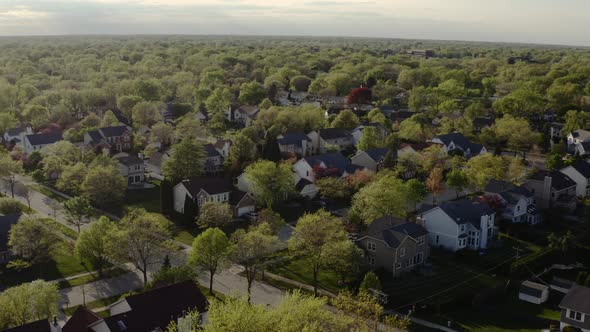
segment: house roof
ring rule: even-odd
[[[536,283],[527,280],[522,283],[519,291],[520,293],[539,298],[541,297],[544,291],[548,291],[549,287],[548,286]]]
[[[90,310],[83,306],[79,306],[73,314],[62,328],[62,332],[82,332],[88,330],[88,326],[102,319],[102,318]]]
[[[447,202],[439,206],[456,224],[464,224],[468,223],[472,224],[475,228],[480,229],[481,217],[485,215],[490,215],[494,213],[494,210],[490,208],[487,204],[466,199],[462,199],[460,200]]]
[[[328,128],[324,129],[320,129],[319,131],[319,135],[322,139],[327,140],[342,138],[350,137],[351,135],[351,131],[347,129],[339,128]]]
[[[374,148],[376,149],[371,149],[363,151],[368,155],[368,156],[376,162],[378,162],[384,159],[386,155],[389,150],[389,148]]]
[[[391,112],[390,116],[390,120],[394,122],[399,122],[407,119],[411,117],[416,114],[418,113],[406,110],[401,110],[397,111]]]
[[[222,148],[224,147],[226,143],[231,145],[231,140],[218,139],[214,144],[216,148]]]
[[[22,214],[11,214],[0,216],[0,252],[7,251],[8,249],[8,236],[10,228],[14,225],[17,224]]]
[[[301,146],[301,142],[304,141],[311,141],[311,139],[304,133],[299,132],[297,133],[287,133],[282,135],[282,138],[278,138],[277,140],[278,144],[283,145],[296,145]]]
[[[586,152],[586,154],[590,153],[590,142],[582,142],[580,145],[582,148],[585,154]]]
[[[42,319],[44,320],[40,320],[15,327],[3,330],[1,331],[4,332],[51,332],[51,327],[49,321],[46,319]]]
[[[231,178],[224,177],[220,176],[202,176],[198,177],[195,177],[188,180],[183,180],[182,183],[189,192],[193,197],[203,190],[211,195],[216,194],[224,193],[233,191],[234,187]]]
[[[207,157],[211,158],[214,157],[218,157],[222,155],[217,151],[217,150],[213,144],[205,144],[204,147],[204,149],[207,155]]]
[[[296,187],[297,191],[301,192],[307,185],[313,184],[314,183],[304,178],[301,178],[297,183],[295,187]]]
[[[521,186],[517,187],[515,187],[511,189],[504,191],[498,194],[504,199],[504,200],[510,204],[516,204],[523,197],[529,198],[533,197],[533,194],[527,189]]]
[[[572,135],[573,137],[585,142],[590,141],[590,131],[579,129],[577,130],[572,132]]]
[[[152,290],[127,297],[125,301],[129,304],[131,311],[112,316],[104,319],[104,321],[112,332],[138,332],[153,331],[158,328],[164,331],[171,320],[182,315],[186,311],[194,309],[201,313],[206,312],[208,305],[208,301],[192,280],[179,283]]]
[[[368,229],[361,238],[366,236],[367,237],[375,238],[384,241],[390,248],[396,248],[408,237],[416,239],[427,234],[427,231],[420,225],[397,218],[389,216],[386,216],[375,220],[370,224]]]
[[[40,134],[36,134],[26,135],[26,139],[30,142],[30,144],[34,146],[39,145],[43,145],[52,144],[59,141],[63,140],[62,134],[60,133],[38,133]]]
[[[124,165],[128,166],[140,164],[143,164],[143,160],[140,158],[134,155],[130,155],[128,156],[124,156],[118,157],[116,158],[118,162]]]
[[[483,145],[475,143],[473,143],[469,140],[461,133],[456,132],[451,134],[440,135],[436,137],[440,140],[447,146],[452,142],[457,146],[464,150],[469,149],[472,154],[476,154],[480,153],[483,148]]]
[[[322,162],[328,167],[332,168],[336,168],[342,172],[346,171],[348,163],[345,157],[341,153],[337,152],[335,153],[331,153],[320,155],[315,156],[311,156],[304,158],[311,167],[319,166]]]
[[[585,314],[590,315],[590,288],[574,284],[569,291],[564,297],[559,305],[560,308],[564,308],[584,313]]]
[[[530,179],[538,181],[544,181],[545,177],[551,177],[552,180],[551,185],[554,190],[559,191],[575,186],[577,184],[568,176],[558,171],[539,170],[531,175]]]
[[[106,127],[100,128],[98,129],[104,138],[105,137],[116,137],[121,136],[128,130],[126,126],[114,126],[110,127]]]
[[[484,189],[484,192],[495,193],[500,193],[502,192],[517,187],[513,184],[502,180],[491,179]]]
[[[93,131],[88,131],[87,133],[93,142],[96,143],[100,142],[102,139],[102,137],[98,130],[91,130]]]
[[[229,198],[229,204],[233,206],[235,206],[240,203],[240,202],[244,197],[245,196],[249,193],[238,190],[235,190],[231,192]]]
[[[10,128],[6,131],[9,136],[17,136],[26,131],[27,129],[27,127],[23,126],[22,127]]]
[[[580,160],[573,164],[572,167],[583,176],[586,178],[590,178],[590,163],[582,160]]]
[[[243,105],[239,107],[238,107],[237,111],[248,116],[249,117],[255,117],[259,111],[259,108],[256,106]]]
[[[566,279],[555,277],[554,276],[550,284],[553,287],[561,288],[570,290],[569,289],[574,285],[574,282]]]

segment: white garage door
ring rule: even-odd
[[[255,210],[255,207],[253,206],[245,206],[247,207],[242,207],[238,209],[238,216],[242,216],[249,212],[251,212]]]

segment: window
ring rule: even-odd
[[[368,263],[371,265],[375,265],[375,258],[371,256],[368,256]]]
[[[517,205],[517,211],[520,211],[520,207],[521,206]]]
[[[402,264],[400,263],[395,264],[395,267],[393,268],[398,269],[402,267]]]
[[[573,320],[582,322],[583,320],[583,314],[580,312],[575,311],[571,310],[568,309],[568,318]]]
[[[422,237],[418,238],[417,245],[423,245],[425,241],[425,240],[423,235]]]
[[[437,245],[439,242],[439,235],[436,235],[436,241],[435,241]]]
[[[406,248],[400,248],[400,257],[401,257],[405,256],[406,250]]]
[[[372,251],[376,251],[376,243],[372,242],[367,242],[367,250]]]

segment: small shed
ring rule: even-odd
[[[525,301],[536,304],[541,304],[547,301],[549,294],[549,286],[533,282],[527,280],[522,283],[519,292],[519,299]]]
[[[565,294],[567,294],[572,287],[574,283],[575,282],[566,279],[555,277],[551,281],[550,285],[550,289]]]

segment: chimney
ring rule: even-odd
[[[542,195],[542,199],[541,202],[542,208],[547,208],[550,206],[551,196],[552,178],[550,175],[546,175],[544,178]]]

